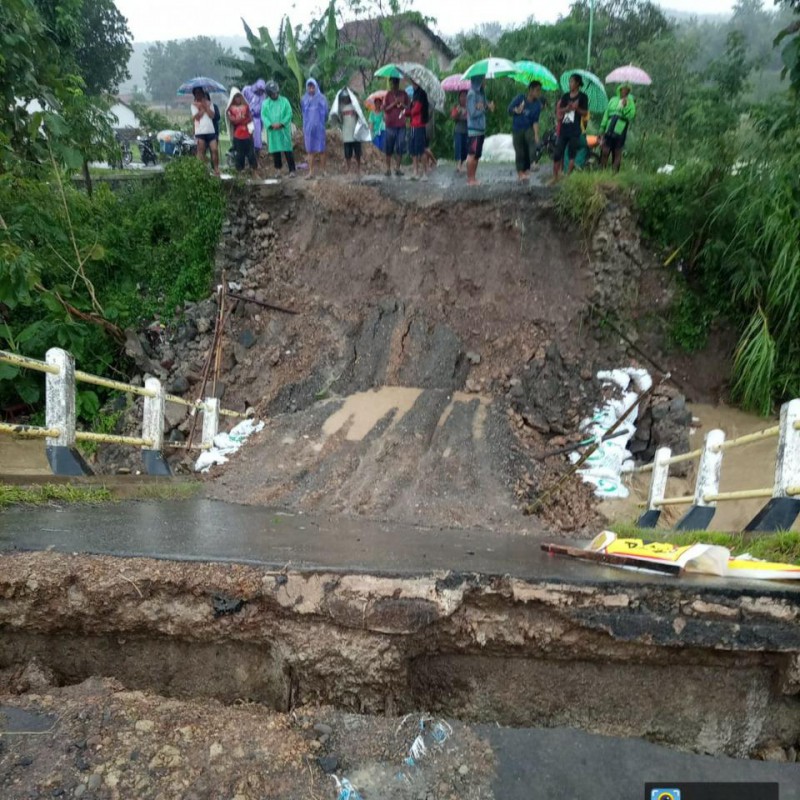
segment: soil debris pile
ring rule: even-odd
[[[568,466],[564,458],[533,465],[531,454],[575,439],[580,421],[600,397],[592,376],[597,369],[628,362],[621,342],[592,334],[591,317],[598,309],[594,274],[580,236],[566,229],[549,196],[516,195],[507,188],[476,200],[472,194],[454,200],[392,181],[376,187],[323,181],[231,189],[230,215],[217,256],[218,277],[238,284],[221,353],[222,374],[215,391],[225,406],[271,418],[271,424],[210,492],[226,499],[379,515],[446,525],[531,524],[520,517],[515,485],[545,485]],[[132,353],[142,371],[163,376],[174,393],[194,397],[200,392],[202,367],[208,357],[217,310],[215,299],[188,305],[176,327],[130,336]],[[358,442],[348,439],[350,421],[334,433],[325,433],[326,421],[363,393],[384,387],[418,390],[418,398],[404,414],[387,410]],[[629,284],[650,276],[640,249],[628,244],[614,247],[605,270],[618,270]],[[178,408],[166,422],[170,440],[180,444],[196,423]],[[636,237],[617,208],[603,225],[616,243]],[[593,519],[589,509],[571,509],[569,528],[582,528]],[[294,317],[264,307],[264,302],[301,312]],[[136,428],[135,413],[119,425]],[[458,392],[476,397],[475,401],[456,400]],[[635,302],[636,292],[625,295],[624,302]]]
[[[332,772],[346,771],[354,786],[366,797],[413,800],[421,796],[443,800],[492,798],[493,750],[468,727],[454,722],[451,735],[433,757],[425,759],[402,781],[397,779],[404,755],[416,736],[402,720],[383,717],[363,717],[323,707],[296,709],[291,715],[275,713],[246,700],[230,707],[211,700],[176,700],[143,691],[129,691],[114,680],[92,678],[70,687],[38,686],[35,694],[0,693],[0,729],[29,734],[6,736],[0,754],[0,794],[9,800],[31,796],[76,797],[121,797],[148,800],[166,797],[199,798],[221,797],[246,798],[278,797],[287,800],[336,797]]]

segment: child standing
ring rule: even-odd
[[[468,154],[468,149],[469,145],[467,123],[467,91],[461,91],[458,98],[458,102],[451,110],[451,118],[455,121],[454,132],[454,147],[457,173],[462,173]]]
[[[385,152],[385,124],[383,108],[383,101],[380,97],[375,99],[374,110],[370,112],[369,121],[373,143],[381,152]]]

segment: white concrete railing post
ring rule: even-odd
[[[720,448],[725,440],[725,432],[719,429],[715,429],[708,432],[705,437],[703,450],[698,466],[693,505],[699,507],[716,507],[716,501],[706,501],[705,497],[709,495],[717,495],[719,492],[723,452]]]
[[[201,444],[205,447],[209,447],[213,446],[213,441],[218,432],[219,422],[219,400],[216,398],[206,398],[204,402],[202,438]]]
[[[46,438],[46,446],[74,448],[76,441],[76,408],[75,365],[73,355],[59,348],[51,348],[46,352],[45,363],[59,368],[59,374],[46,373],[46,401],[45,424],[47,428],[57,428],[61,432],[57,438]]]
[[[661,509],[659,502],[664,499],[669,475],[669,464],[667,463],[671,457],[671,449],[667,447],[663,447],[656,450],[654,457],[652,473],[647,506],[647,511],[660,511]]]
[[[144,397],[142,438],[151,442],[149,445],[144,445],[142,451],[145,468],[148,475],[166,477],[171,475],[170,467],[163,454],[164,436],[164,424],[166,400],[163,385],[159,379],[151,377],[146,379],[144,388],[154,395]]]
[[[779,429],[773,497],[788,497],[787,488],[800,486],[800,430],[795,430],[795,423],[800,422],[800,399],[793,399],[781,407]]]
[[[46,372],[46,427],[58,429],[59,433],[58,437],[47,437],[45,441],[45,450],[53,475],[78,476],[91,474],[91,470],[76,448],[76,398],[74,358],[71,354],[59,348],[51,348],[46,353],[45,360],[47,364],[58,368],[58,374]]]
[[[144,449],[161,452],[163,448],[164,434],[165,398],[162,384],[159,379],[151,377],[146,379],[145,384],[146,389],[155,393],[152,397],[144,396],[142,439],[149,440],[153,443],[144,447]]]

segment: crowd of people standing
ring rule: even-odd
[[[374,97],[367,117],[357,94],[350,86],[338,91],[330,104],[315,78],[308,78],[300,104],[305,149],[308,159],[308,180],[327,172],[327,131],[329,124],[340,130],[346,171],[360,179],[364,146],[370,143],[384,155],[386,177],[402,176],[402,157],[409,155],[412,163],[412,179],[425,180],[437,163],[430,147],[434,132],[434,113],[426,90],[409,77],[409,90],[403,90],[396,76],[383,96]],[[241,172],[247,165],[254,171],[258,165],[258,154],[266,147],[275,169],[280,173],[285,161],[290,179],[297,176],[292,135],[293,109],[276,81],[259,80],[251,86],[231,89],[225,112],[235,168]],[[457,173],[465,172],[469,186],[477,184],[477,173],[487,133],[487,114],[495,111],[495,104],[486,98],[484,77],[472,77],[469,90],[460,92],[449,113],[454,124],[453,145]],[[580,73],[569,78],[569,90],[560,96],[555,109],[556,128],[552,150],[553,180],[582,166],[588,149],[586,128],[589,117],[589,102]],[[513,98],[506,111],[512,119],[512,137],[518,181],[527,181],[543,150],[540,119],[545,106],[540,81],[532,81],[524,92]],[[614,171],[619,170],[629,128],[636,112],[630,85],[622,85],[608,104],[600,125],[601,166],[605,168],[610,157]],[[219,175],[219,136],[220,112],[204,89],[197,88],[191,108],[199,159],[204,160],[209,153],[215,174]]]

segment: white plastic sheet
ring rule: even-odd
[[[513,163],[515,160],[515,153],[511,134],[496,134],[485,138],[482,157],[485,162],[502,163]]]
[[[207,472],[214,465],[225,465],[228,461],[228,457],[239,450],[252,434],[260,432],[264,427],[264,422],[255,423],[252,419],[246,419],[239,423],[228,433],[219,433],[214,439],[212,448],[201,453],[196,462],[194,468],[196,472]]]

